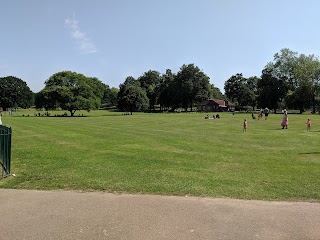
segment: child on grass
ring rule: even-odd
[[[307,131],[311,131],[311,121],[312,120],[308,119],[306,125],[307,123]]]
[[[282,129],[286,128],[287,130],[288,126],[288,114],[286,109],[282,112],[284,112],[283,119],[281,123]]]
[[[247,121],[248,120],[244,119],[243,128],[243,132],[247,132]]]

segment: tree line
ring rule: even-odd
[[[299,54],[286,48],[274,55],[274,59],[265,66],[260,77],[254,76],[247,78],[243,77],[242,73],[237,73],[226,80],[224,86],[225,94],[221,93],[220,89],[209,83],[210,79],[199,67],[192,64],[182,65],[177,73],[173,73],[169,68],[162,74],[155,70],[149,70],[137,78],[130,76],[117,88],[111,88],[96,77],[88,77],[76,72],[66,71],[55,73],[46,80],[44,89],[37,93],[33,93],[24,81],[18,78],[11,76],[0,78],[0,106],[4,108],[15,107],[27,108],[34,106],[38,109],[42,108],[46,110],[61,109],[68,111],[72,117],[77,110],[85,110],[89,111],[104,106],[116,106],[119,110],[131,112],[138,111],[156,111],[156,106],[163,110],[173,110],[180,108],[193,110],[198,102],[204,100],[212,98],[228,100],[237,104],[238,108],[245,108],[249,106],[253,108],[263,108],[267,107],[275,110],[282,107],[293,109],[299,109],[301,113],[311,107],[314,113],[319,105],[320,83],[320,60],[314,55]]]
[[[240,107],[247,106],[262,108],[267,107],[275,111],[280,108],[298,109],[301,113],[310,108],[315,113],[320,104],[320,62],[318,56],[312,55],[299,54],[287,48],[283,48],[280,52],[275,54],[272,62],[267,63],[262,72],[261,77],[255,77],[244,78],[241,73],[235,75],[229,78],[225,83],[224,88],[226,97],[238,103]]]

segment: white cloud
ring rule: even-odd
[[[92,41],[87,35],[86,33],[81,31],[79,27],[79,23],[78,22],[75,18],[75,16],[74,15],[73,19],[67,18],[65,21],[65,26],[70,29],[70,34],[72,38],[76,40],[76,41],[79,46],[80,52],[86,54],[93,53],[97,52],[97,49]]]

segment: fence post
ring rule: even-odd
[[[6,177],[6,176],[10,175],[11,161],[11,141],[12,129],[8,127],[1,125],[0,126],[0,163],[2,170],[2,177]]]

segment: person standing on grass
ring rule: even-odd
[[[308,119],[306,125],[307,123],[307,131],[311,131],[311,121],[312,120]]]
[[[244,119],[243,126],[243,132],[247,132],[247,121],[248,120]]]
[[[258,120],[260,120],[262,118],[263,114],[263,110],[261,108],[260,111],[258,115]]]
[[[269,109],[266,107],[264,110],[265,120],[267,120],[269,113]]]
[[[282,123],[281,122],[282,129],[286,128],[287,130],[288,126],[288,116],[287,111],[285,108],[283,112],[284,112]]]

